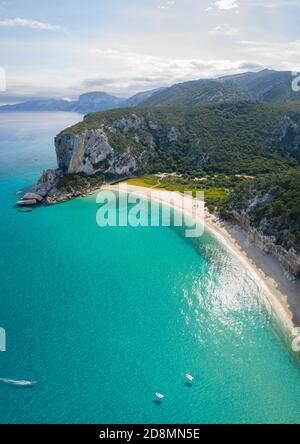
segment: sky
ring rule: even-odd
[[[0,92],[0,102],[14,102],[33,97],[48,97],[72,99],[85,92],[102,91],[123,97],[127,97],[138,92],[189,80],[204,78],[213,78],[223,75],[267,68],[282,70],[300,71],[300,0],[84,0],[0,0],[0,79],[6,73],[6,92]]]

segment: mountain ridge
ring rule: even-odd
[[[211,196],[206,201],[211,211],[217,212],[223,217],[232,217],[242,225],[264,251],[276,256],[290,273],[298,276],[300,272],[300,224],[299,213],[300,191],[299,187],[300,155],[300,101],[283,104],[264,103],[256,101],[238,101],[189,106],[162,106],[127,108],[87,114],[82,122],[64,130],[56,136],[55,141],[58,169],[45,171],[35,189],[38,198],[50,205],[86,194],[100,187],[102,183],[132,177],[162,173],[171,175],[173,182],[169,184],[170,190],[181,190],[191,186],[193,190],[205,190],[206,196]]]
[[[293,91],[292,84],[294,78],[291,71],[278,71],[266,69],[258,72],[248,72],[225,76],[214,79],[205,79],[195,80],[179,83],[163,88],[140,92],[126,99],[118,97],[102,92],[90,92],[83,94],[75,101],[58,100],[52,99],[29,101],[13,105],[5,105],[0,107],[0,111],[56,111],[78,112],[84,114],[112,109],[142,106],[146,107],[159,106],[175,106],[180,105],[191,106],[214,103],[248,100],[271,103],[285,103],[295,100],[300,100],[300,91]]]
[[[54,111],[77,112],[83,114],[108,110],[112,109],[132,107],[139,105],[144,100],[148,98],[153,94],[164,89],[165,88],[159,88],[154,90],[144,91],[136,94],[128,99],[115,96],[108,94],[105,92],[88,92],[80,95],[77,100],[72,101],[47,98],[45,99],[39,99],[23,102],[17,104],[0,106],[0,111],[18,111],[29,112]]]

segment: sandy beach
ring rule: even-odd
[[[236,255],[252,274],[253,276],[261,286],[275,315],[285,328],[289,337],[292,335],[292,331],[295,327],[300,326],[300,303],[299,299],[300,289],[300,282],[291,278],[284,270],[279,262],[276,258],[265,253],[256,246],[249,239],[247,234],[243,229],[236,225],[226,222],[211,214],[205,208],[204,223],[205,227],[223,243],[232,253]],[[131,185],[127,185],[128,192],[137,194],[142,193],[155,200],[157,199],[153,193],[153,188],[148,188]],[[163,190],[165,192],[160,194],[161,202],[170,206],[170,195],[180,194],[176,192],[170,192]],[[107,190],[119,191],[119,185],[109,185],[102,187]],[[182,209],[171,204],[171,206],[178,210]],[[192,215],[188,212],[188,216]]]

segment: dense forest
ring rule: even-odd
[[[284,104],[244,101],[191,106],[167,106],[114,110],[87,115],[84,121],[64,131],[63,135],[75,135],[91,129],[101,129],[106,134],[109,144],[117,151],[125,151],[143,159],[142,167],[132,176],[152,176],[160,172],[177,174],[168,178],[160,185],[170,190],[204,190],[207,203],[210,209],[225,215],[232,210],[246,213],[252,225],[265,235],[273,237],[275,242],[287,249],[293,248],[299,252],[300,190],[300,103],[296,101]]]
[[[284,169],[294,167],[298,164],[300,153],[300,115],[297,104],[291,105],[282,105],[266,104],[249,101],[190,107],[179,107],[139,108],[124,110],[115,110],[91,114],[86,117],[84,121],[66,130],[61,134],[77,134],[87,129],[105,128],[110,144],[117,150],[130,151],[137,154],[145,152],[149,160],[144,165],[144,172],[155,173],[160,171],[175,172],[198,176],[208,173],[240,174],[264,174],[274,172],[280,172]]]
[[[228,211],[232,209],[245,213],[248,217],[251,225],[267,236],[274,237],[275,243],[281,245],[286,249],[294,248],[300,254],[300,168],[284,173],[281,175],[270,175],[259,177],[255,180],[237,185],[230,194],[225,206]]]

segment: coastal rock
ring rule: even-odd
[[[36,205],[39,203],[46,202],[46,199],[50,192],[54,190],[56,191],[56,187],[59,181],[63,174],[60,169],[49,169],[44,171],[40,179],[35,187],[35,191],[31,191],[26,193],[21,200],[17,202],[17,205],[21,207],[27,207]]]
[[[62,193],[58,193],[56,194],[50,195],[46,197],[45,202],[48,205],[53,205],[59,203],[65,202],[69,200],[73,197],[76,197],[69,193],[67,194]]]
[[[20,206],[30,206],[38,204],[36,203],[38,202],[34,199],[30,199],[26,200],[22,200],[17,202],[17,205]]]
[[[62,175],[62,171],[59,169],[53,170],[55,169],[49,169],[45,171],[44,171],[41,177],[36,186],[36,193],[43,198],[45,198],[48,194],[56,185],[58,181]]]
[[[29,192],[31,193],[27,193],[23,196],[23,200],[36,200],[37,202],[41,202],[43,200],[43,196],[40,195],[40,194]]]
[[[47,191],[43,190],[41,190],[40,189],[39,194],[43,199],[47,196]]]
[[[43,193],[48,193],[53,186],[57,183],[58,178],[60,177],[62,172],[58,169],[48,169],[43,172],[42,176],[38,182],[36,186],[36,192],[41,195],[43,195]]]

